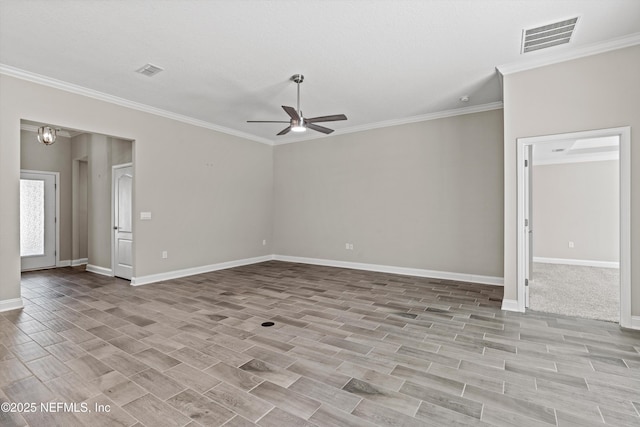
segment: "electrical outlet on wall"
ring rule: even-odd
[[[353,243],[345,243],[345,249],[348,250],[353,250],[354,248],[354,247]]]
[[[162,251],[162,255],[161,253],[162,259],[167,259],[168,257],[168,252],[166,251]]]
[[[574,248],[574,243],[573,241],[569,241],[568,243],[568,247],[570,248]]]
[[[265,238],[264,240],[263,238],[262,243],[263,246],[266,245],[267,242]]]

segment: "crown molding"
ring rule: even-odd
[[[584,57],[633,46],[640,44],[640,33],[636,33],[626,36],[588,45],[559,53],[549,54],[543,56],[535,57],[507,64],[501,65],[496,67],[497,71],[503,76],[524,71],[567,61],[577,59]]]
[[[496,102],[448,110],[421,115],[398,119],[389,120],[341,129],[334,132],[329,136],[335,136],[375,129],[414,123],[439,119],[456,116],[495,110],[503,108],[503,102]],[[273,145],[281,145],[324,138],[328,137],[328,135],[319,135],[302,138],[298,138],[280,142],[273,142]]]
[[[234,136],[269,145],[273,145],[272,141],[267,139],[221,126],[208,122],[182,115],[118,97],[70,83],[59,80],[24,70],[4,64],[0,64],[0,73],[9,76],[77,94],[136,110],[177,121]]]
[[[0,63],[0,73],[9,76],[99,100],[174,120],[181,122],[235,136],[272,146],[312,140],[327,137],[324,135],[310,136],[282,141],[271,140],[204,121],[153,107],[66,82]],[[405,118],[377,122],[338,130],[332,136],[419,122],[504,108],[502,102],[491,103],[448,110]]]

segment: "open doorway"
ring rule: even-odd
[[[619,135],[613,135],[599,138],[559,140],[532,145],[531,177],[530,190],[532,194],[529,221],[533,247],[533,264],[529,281],[529,308],[538,311],[606,321],[619,322],[620,302],[619,257]]]
[[[518,165],[518,307],[522,312],[527,308],[602,319],[602,315],[591,316],[587,313],[576,314],[572,305],[571,297],[562,296],[552,287],[572,281],[576,284],[568,295],[581,297],[598,305],[597,287],[589,288],[578,276],[601,276],[595,280],[617,280],[617,312],[612,315],[610,306],[606,320],[620,321],[621,326],[627,327],[631,324],[630,292],[630,128],[616,128],[593,131],[518,139],[517,143]],[[618,229],[616,236],[592,233],[587,237],[582,234],[580,246],[566,234],[575,226],[573,233],[580,229],[582,220],[593,221],[594,212],[584,213],[573,219],[574,223],[560,231],[542,223],[542,229],[547,229],[546,236],[541,234],[536,246],[536,235],[535,194],[539,191],[534,167],[537,156],[539,164],[555,157],[558,162],[572,156],[583,156],[583,161],[616,156],[620,158],[616,165],[600,163],[600,169],[616,169],[617,186],[619,193],[617,217],[619,224],[608,224],[608,229],[602,232],[610,234],[613,227]],[[549,282],[554,309],[535,307],[534,294],[538,279]],[[540,171],[539,179],[544,188],[554,184],[553,174],[556,173],[555,184],[559,188],[557,172],[567,173],[568,169],[554,168]],[[582,167],[582,178],[596,170]],[[619,266],[619,274],[606,274],[614,271],[605,269]],[[593,188],[592,193],[607,191]],[[592,261],[590,265],[585,265],[585,260]],[[589,197],[583,197],[582,204]],[[548,236],[550,229],[554,236]],[[546,250],[548,255],[540,256]],[[614,260],[619,253],[619,261]],[[546,183],[542,177],[551,181]],[[579,204],[576,200],[568,202]],[[564,194],[560,190],[556,195]],[[596,185],[592,178],[591,185]],[[606,292],[612,293],[610,287]]]
[[[55,241],[57,247],[55,261],[50,267],[82,266],[88,271],[108,276],[115,276],[114,261],[112,253],[114,235],[113,230],[114,225],[112,169],[113,165],[130,164],[133,171],[133,145],[132,141],[100,134],[57,127],[57,137],[52,145],[44,145],[37,140],[38,129],[43,123],[21,120],[21,169],[57,175],[57,180],[55,186],[58,197],[56,207],[58,213],[54,218],[55,226],[58,230]],[[133,271],[133,260],[130,256],[130,271]],[[127,195],[132,199],[132,190]],[[30,211],[26,207],[23,212]]]

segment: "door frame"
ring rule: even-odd
[[[129,167],[133,168],[133,162],[125,163],[116,165],[112,165],[111,174],[111,221],[111,276],[115,277],[116,258],[115,241],[115,235],[114,231],[115,223],[115,182],[115,171],[118,169]],[[133,205],[134,200],[133,189],[132,190],[132,198],[131,202],[132,212],[132,237],[134,233],[134,218],[135,220]],[[132,279],[133,277],[133,270],[135,270],[135,252],[133,248],[135,245],[135,238],[132,243]]]
[[[60,181],[60,173],[58,172],[24,169],[20,169],[20,178],[22,173],[26,173],[46,175],[53,175],[55,183],[54,187],[55,207],[54,233],[55,237],[55,265],[47,268],[61,267],[60,258],[60,191],[59,187]],[[34,269],[21,270],[20,271],[29,271]]]
[[[526,148],[535,144],[560,140],[571,139],[595,138],[609,136],[619,136],[619,183],[620,193],[619,197],[620,235],[620,326],[627,328],[632,328],[631,303],[631,164],[630,156],[631,134],[631,127],[622,127],[531,137],[520,138],[516,139],[517,147],[517,242],[517,307],[519,312],[525,312],[525,273],[526,269],[525,206],[526,183],[524,161]]]

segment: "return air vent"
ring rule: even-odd
[[[136,71],[137,72],[144,75],[149,77],[153,76],[162,71],[163,71],[163,68],[158,67],[154,65],[148,63]]]
[[[572,36],[578,20],[578,17],[535,28],[524,30],[522,40],[522,53],[530,52],[554,46],[565,44],[570,42]]]

